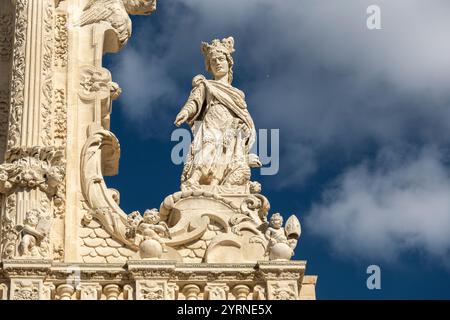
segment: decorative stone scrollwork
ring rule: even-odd
[[[85,65],[80,68],[79,77],[79,88],[78,92],[81,99],[88,101],[94,101],[95,105],[94,121],[101,123],[105,129],[109,129],[109,121],[112,108],[112,101],[118,98],[121,94],[121,90],[118,84],[112,81],[111,73],[107,69],[93,66],[91,65]]]
[[[228,296],[229,288],[226,284],[221,283],[217,283],[215,284],[207,284],[204,289],[205,293],[205,298],[209,300],[227,300]]]
[[[11,289],[11,300],[39,300],[41,296],[42,284],[42,280],[36,280],[24,279],[22,280],[12,280]]]
[[[66,96],[65,89],[55,89],[53,94],[54,98],[55,113],[54,122],[54,135],[55,143],[59,146],[66,146],[67,130],[67,113]]]
[[[55,21],[55,37],[54,35],[55,43],[55,50],[54,65],[58,67],[66,67],[67,63],[68,51],[68,39],[67,18],[67,14],[62,12],[58,12],[56,16]]]
[[[52,198],[54,197],[56,203],[64,199],[64,195],[60,189],[61,184],[65,176],[65,166],[63,161],[64,155],[64,150],[60,148],[50,147],[43,147],[38,146],[27,148],[14,148],[9,150],[6,156],[7,162],[0,166],[0,192],[5,194],[13,191],[17,188],[30,188],[28,189],[38,188]]]
[[[20,234],[15,225],[15,219],[14,215],[16,206],[16,199],[15,194],[11,194],[6,197],[6,203],[5,214],[1,216],[2,221],[1,226],[2,226],[1,231],[2,238],[1,239],[1,254],[2,258],[7,259],[13,258],[16,253],[17,244]]]
[[[103,176],[117,174],[120,149],[118,139],[107,129],[112,100],[121,92],[112,80],[108,69],[87,65],[80,68],[78,94],[81,99],[94,104],[94,123],[88,127],[88,136],[81,153],[81,183],[86,212],[83,219],[83,228],[80,234],[84,245],[80,252],[84,261],[99,262],[124,256],[115,251],[128,250],[136,253],[131,256],[127,254],[126,259],[167,259],[186,262],[225,263],[255,262],[265,260],[287,260],[291,258],[300,233],[300,225],[296,218],[290,218],[285,229],[273,223],[280,216],[275,214],[271,226],[266,219],[271,205],[261,193],[261,184],[250,180],[250,168],[261,166],[257,156],[248,152],[254,139],[255,129],[241,91],[226,84],[216,80],[208,82],[204,77],[196,77],[196,88],[177,118],[176,123],[194,120],[201,110],[200,105],[204,102],[222,105],[213,117],[211,125],[220,123],[217,117],[227,108],[239,115],[229,121],[237,121],[249,135],[231,138],[236,146],[230,149],[244,170],[226,166],[210,181],[200,174],[201,163],[186,174],[180,191],[165,198],[159,209],[146,210],[143,217],[136,211],[128,215],[119,207],[119,191],[107,188]],[[205,57],[230,51],[233,46],[229,38],[210,45]],[[207,132],[203,132],[207,137],[200,137],[199,147],[209,149]],[[196,92],[209,86],[208,92]],[[120,2],[110,1],[109,5],[114,6]],[[213,171],[217,169],[215,164],[208,168]],[[97,5],[90,3],[87,8],[92,8]]]
[[[132,24],[128,14],[149,14],[156,10],[156,0],[90,0],[85,7],[82,15],[77,25],[82,27],[85,26],[98,23],[106,23],[110,25],[116,33],[121,47],[126,43],[131,35],[132,29]]]
[[[142,281],[137,281],[136,286],[136,300],[165,300],[167,295],[167,282],[163,281],[154,281],[140,280]]]
[[[52,115],[53,76],[52,64],[53,58],[53,14],[54,10],[53,5],[53,1],[47,1],[44,11],[43,28],[43,42],[42,46],[43,50],[41,76],[43,82],[41,88],[41,114],[42,130],[41,135],[42,143],[46,146],[52,145],[52,127],[51,123]]]
[[[88,100],[96,98],[98,96],[102,99],[112,97],[113,100],[119,97],[121,91],[117,83],[111,81],[111,75],[108,69],[102,68],[98,68],[91,66],[85,66],[81,68],[80,77],[80,96],[84,99]]]
[[[81,284],[76,288],[78,296],[80,300],[99,300],[101,296],[102,290],[102,286],[97,283],[85,283]]]
[[[25,70],[25,51],[27,28],[27,14],[28,0],[16,0],[15,30],[13,50],[13,59],[12,74],[11,89],[12,87],[9,120],[9,127],[7,147],[10,149],[17,146],[19,142],[20,130],[20,123],[22,116],[22,108],[24,100]]]
[[[268,284],[268,291],[269,297],[267,297],[271,300],[297,300],[298,298],[298,292],[297,283],[295,282],[289,281],[291,282],[285,281],[269,281]]]
[[[118,160],[120,156],[120,147],[117,139],[111,132],[99,127],[91,126],[89,130],[89,136],[82,150],[81,167],[81,183],[83,194],[86,200],[87,206],[89,211],[85,217],[84,221],[87,225],[94,218],[99,221],[103,228],[112,236],[126,246],[137,252],[139,248],[134,239],[129,237],[130,221],[127,215],[119,206],[113,195],[115,193],[108,189],[102,175],[112,175],[116,173],[118,165]]]

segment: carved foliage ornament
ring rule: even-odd
[[[64,67],[67,65],[68,47],[68,38],[67,19],[67,15],[64,13],[57,13],[55,21],[55,44],[54,48],[55,50],[54,65],[60,67]]]
[[[20,123],[22,116],[22,109],[24,98],[25,64],[25,42],[27,30],[27,12],[28,0],[16,0],[15,32],[13,50],[13,62],[11,87],[13,88],[11,94],[11,108],[9,124],[8,148],[12,148],[18,145],[20,133]]]
[[[51,1],[47,1],[47,5],[44,10],[45,10],[43,22],[43,35],[44,39],[43,44],[42,69],[41,72],[43,81],[42,86],[41,120],[42,126],[41,138],[44,145],[47,146],[51,145],[52,141],[52,135],[51,116],[52,112],[51,108],[52,104],[53,84],[52,74],[53,44],[53,13],[54,9]]]
[[[13,296],[13,300],[39,300],[40,294],[40,283],[31,281],[24,280],[22,281],[15,281],[13,284],[12,292]]]
[[[128,14],[149,14],[155,10],[156,10],[156,0],[90,0],[85,7],[82,15],[77,25],[82,27],[88,25],[104,22],[109,24],[113,28],[117,35],[121,46],[122,46],[127,42],[131,35],[132,29],[132,24]]]
[[[23,147],[15,148],[9,150],[6,157],[8,162],[0,165],[0,193],[8,193],[19,187],[26,188],[38,188],[51,197],[55,197],[56,202],[63,199],[64,195],[60,191],[60,186],[65,176],[65,167],[63,159],[64,155],[64,150],[60,148],[50,147],[42,147],[38,146],[27,148]]]
[[[13,257],[16,252],[16,246],[20,233],[15,227],[14,215],[16,204],[15,194],[9,194],[6,199],[6,212],[2,215],[1,219],[1,235],[2,233],[1,242],[2,258],[8,259]]]

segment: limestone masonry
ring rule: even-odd
[[[126,213],[121,209],[119,192],[106,186],[104,176],[117,175],[120,155],[119,141],[110,130],[110,117],[113,101],[121,95],[120,85],[112,81],[111,73],[102,66],[102,55],[120,51],[130,38],[132,29],[129,14],[149,15],[156,10],[156,0],[0,0],[0,285],[0,300],[82,300],[227,299],[232,300],[315,299],[316,276],[305,275],[306,261],[291,261],[301,233],[300,221],[293,215],[285,221],[279,213],[271,213],[268,199],[262,195],[260,183],[251,180],[251,169],[261,166],[258,156],[249,152],[255,140],[256,130],[242,91],[232,85],[235,43],[232,37],[202,43],[199,52],[204,57],[207,74],[193,76],[192,88],[186,88],[186,102],[174,118],[175,125],[189,124],[194,138],[182,173],[179,191],[174,180],[174,193],[166,197],[158,208]]]

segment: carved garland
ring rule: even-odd
[[[6,197],[6,202],[5,213],[2,217],[1,222],[2,227],[1,231],[2,235],[1,241],[1,257],[5,259],[13,258],[16,253],[16,247],[17,241],[19,237],[19,231],[15,227],[14,215],[16,208],[16,201],[15,194],[11,194]]]
[[[42,126],[42,141],[45,146],[50,146],[52,141],[51,133],[52,129],[51,122],[53,85],[52,74],[53,39],[53,7],[50,0],[48,1],[45,10],[44,22],[43,51],[44,52],[42,60],[43,65],[42,70],[43,83],[42,88],[42,94],[43,100],[41,104]]]
[[[11,95],[11,108],[9,124],[10,124],[9,131],[8,141],[7,143],[8,149],[18,145],[20,133],[20,123],[22,115],[22,108],[24,100],[25,61],[25,48],[27,24],[27,12],[28,0],[17,0],[16,2],[15,33],[14,40],[12,76],[11,87],[12,88]]]

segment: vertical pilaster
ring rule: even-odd
[[[64,150],[61,146],[54,143],[55,115],[53,100],[53,82],[54,20],[55,0],[17,0],[8,2],[14,3],[14,27],[12,31],[12,52],[11,75],[9,83],[9,96],[7,132],[4,155],[4,161],[0,166],[0,194],[2,194],[1,219],[2,257],[10,259],[20,256],[39,258],[52,258],[54,249],[50,233],[55,211],[64,211],[64,190],[59,186],[63,184],[65,172]],[[32,247],[30,243],[37,243]]]

